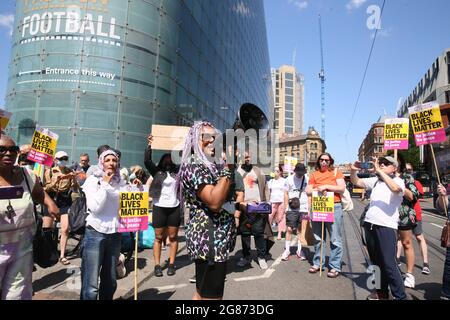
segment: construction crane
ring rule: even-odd
[[[321,16],[319,13],[319,27],[320,39],[321,61],[321,70],[319,74],[319,77],[321,81],[321,136],[324,141],[325,139],[325,79],[324,61],[323,52],[322,33]]]

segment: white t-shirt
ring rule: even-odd
[[[300,205],[299,209],[295,209],[301,212],[307,212],[309,211],[308,206],[308,198],[306,192],[306,187],[308,183],[308,176],[305,174],[301,179],[297,178],[295,174],[293,174],[286,179],[287,181],[288,187],[289,199],[295,198],[299,198],[300,200]],[[292,210],[291,208],[288,209]]]
[[[394,229],[398,229],[399,212],[399,208],[402,202],[405,188],[404,180],[396,176],[393,180],[403,191],[399,193],[393,193],[389,188],[384,181],[378,179],[378,177],[374,177],[370,178],[361,179],[363,182],[367,191],[372,190],[370,201],[370,206],[366,214],[365,222]]]
[[[277,179],[272,179],[268,182],[268,186],[270,191],[270,202],[273,203],[280,203],[284,202],[284,195],[287,190],[288,192],[288,187],[287,182],[285,178],[280,177]]]
[[[259,202],[261,201],[261,197],[260,192],[258,181],[258,177],[254,169],[253,169],[245,175],[245,171],[237,171],[242,174],[245,188],[245,192],[244,194],[245,198],[244,201],[254,201]]]
[[[159,206],[157,207],[172,208],[176,207],[179,205],[179,201],[176,194],[175,190],[176,180],[171,176],[169,172],[167,172],[167,176],[162,185],[161,194],[159,199],[154,199],[154,205]]]

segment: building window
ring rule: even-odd
[[[285,79],[289,80],[293,80],[293,74],[291,73],[285,73]]]
[[[293,120],[291,119],[287,119],[286,117],[285,122],[286,127],[293,127]]]
[[[288,134],[293,134],[293,127],[290,127],[286,126],[285,128],[285,132]]]
[[[293,95],[293,89],[291,88],[285,88],[285,94],[288,95]]]
[[[286,111],[285,114],[285,118],[293,119],[293,112],[291,111]]]
[[[293,81],[291,80],[287,80],[286,78],[285,83],[285,87],[289,88],[293,88]]]
[[[288,103],[293,103],[293,96],[285,96],[285,102]]]
[[[293,111],[293,104],[291,103],[285,103],[285,110],[288,111]]]

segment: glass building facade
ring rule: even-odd
[[[122,151],[122,165],[142,164],[146,140],[153,124],[190,126],[195,120],[208,119],[222,130],[231,126],[241,105],[247,101],[257,105],[269,116],[272,100],[269,58],[263,4],[261,0],[22,0],[16,2],[16,13],[6,103],[6,108],[14,114],[7,130],[19,144],[30,143],[36,125],[47,128],[59,135],[58,150],[67,151],[76,162],[81,152],[89,152],[94,163],[98,145],[107,144]]]

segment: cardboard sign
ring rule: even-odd
[[[185,144],[186,138],[191,127],[176,126],[156,125],[152,125],[152,132],[153,138],[152,149],[163,150],[182,150]]]
[[[446,141],[446,136],[440,111],[439,105],[435,102],[431,102],[411,107],[408,109],[411,121],[411,123],[415,137],[415,141],[417,146],[434,143],[438,143]]]
[[[42,164],[45,166],[51,166],[53,163],[53,159],[56,152],[56,148],[58,139],[58,135],[52,132],[47,129],[37,127],[34,133],[32,140],[31,149],[29,153],[27,158],[32,161],[38,163]]]
[[[1,130],[5,129],[12,115],[12,113],[2,109],[0,109],[0,128]]]
[[[119,192],[119,210],[120,224],[118,232],[134,232],[148,229],[149,207],[149,195],[147,186],[141,186],[140,190],[136,185],[128,185]]]
[[[285,156],[284,161],[283,171],[291,174],[292,173],[294,172],[295,167],[298,162],[298,160],[297,158]]]
[[[317,222],[334,222],[334,192],[327,192],[327,196],[323,196],[322,192],[319,196],[318,191],[313,191],[312,200],[312,211],[313,215],[312,217],[312,221]]]

